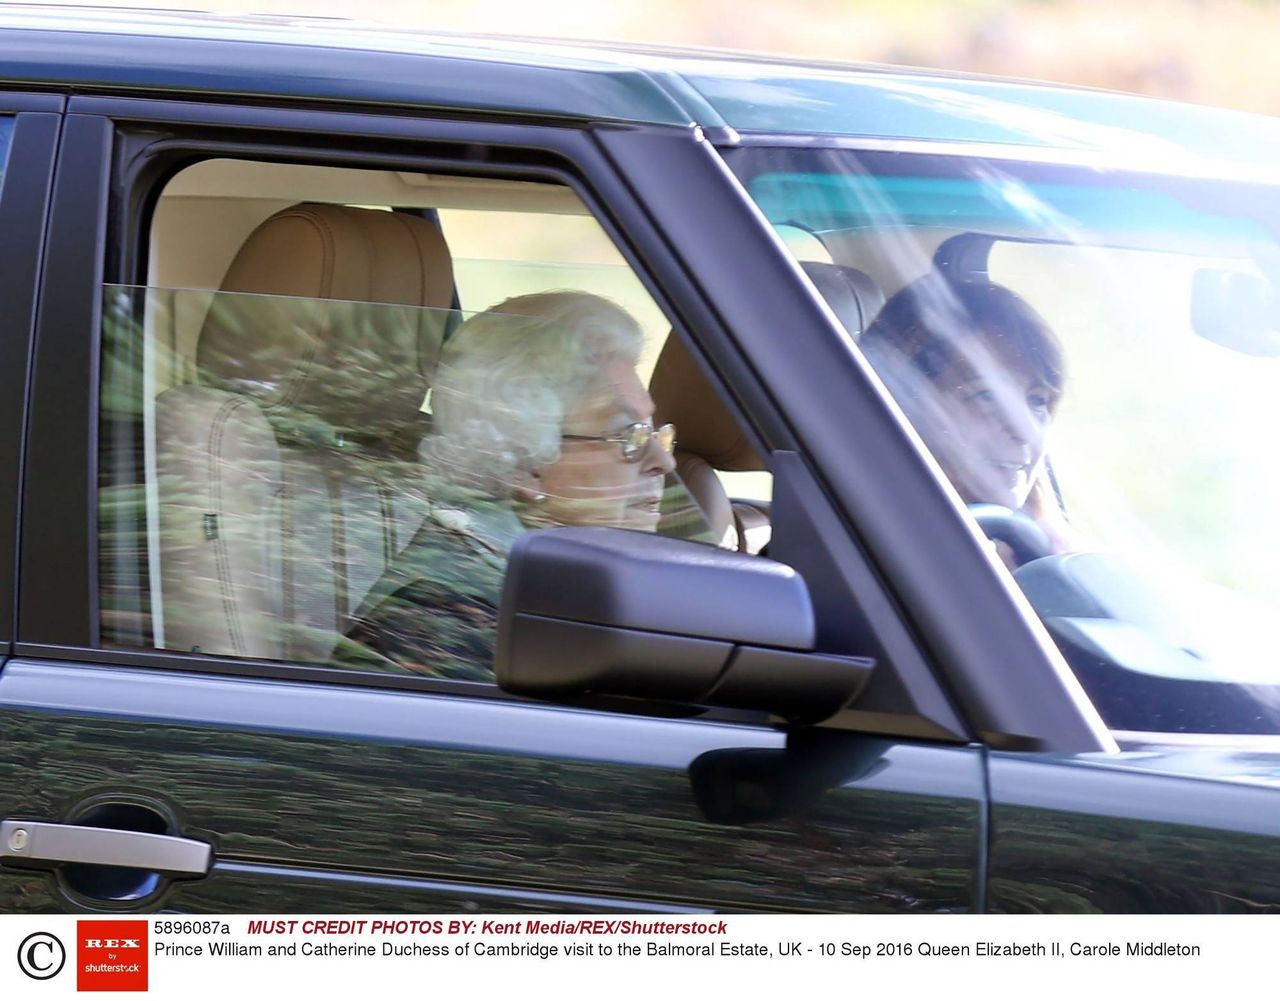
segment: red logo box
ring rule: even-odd
[[[77,991],[148,991],[148,922],[136,920],[79,920],[77,924]]]

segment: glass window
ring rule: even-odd
[[[1280,412],[1280,192],[1255,180],[1153,174],[967,158],[822,150],[751,149],[735,154],[735,167],[769,220],[811,232],[875,300],[874,319],[851,332],[1056,640],[1107,722],[1118,730],[1280,734],[1280,668],[1270,655],[1270,625],[1280,607],[1280,540],[1268,514],[1280,501],[1280,467],[1268,439]]]
[[[180,173],[161,195],[152,225],[150,286],[104,289],[100,525],[101,633],[106,644],[490,682],[494,629],[507,553],[520,532],[550,525],[606,525],[744,549],[748,543],[724,489],[689,489],[680,472],[707,462],[681,445],[681,429],[715,398],[687,392],[690,362],[663,315],[602,230],[570,190],[549,185],[212,160]],[[751,524],[753,546],[767,541],[767,501]]]

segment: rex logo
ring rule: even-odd
[[[77,924],[77,991],[148,991],[148,922],[136,920],[79,920]]]

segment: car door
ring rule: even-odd
[[[991,755],[992,835],[989,908],[996,912],[1221,913],[1274,913],[1280,905],[1277,883],[1276,837],[1280,832],[1275,805],[1276,757],[1263,746],[1196,747],[1194,736],[1182,747],[1128,751],[1119,755],[1039,756]]]
[[[973,910],[981,908],[985,801],[982,753],[797,438],[767,381],[769,359],[752,359],[726,327],[707,272],[723,274],[728,258],[700,257],[660,220],[682,210],[708,221],[723,204],[744,211],[729,179],[708,160],[686,193],[678,167],[627,162],[669,205],[639,203],[616,166],[631,155],[624,130],[401,117],[83,97],[70,102],[53,198],[27,435],[16,648],[0,674],[0,818],[35,833],[62,830],[65,850],[5,859],[0,876],[0,909],[247,911]],[[123,505],[135,504],[138,538],[154,540],[145,489],[123,502],[110,477],[121,450],[146,454],[147,427],[122,430],[112,416],[112,342],[145,326],[159,294],[148,242],[160,239],[152,214],[160,186],[184,165],[220,159],[347,170],[434,171],[441,176],[560,184],[583,201],[694,355],[774,474],[772,557],[798,567],[815,597],[820,643],[827,652],[876,657],[880,663],[867,694],[831,728],[788,728],[766,716],[644,702],[551,704],[507,696],[492,684],[340,669],[326,663],[160,646],[139,622],[152,614],[148,556],[119,559],[106,534]],[[694,129],[654,129],[664,147],[705,156]],[[786,269],[759,276],[762,297],[794,280]],[[143,310],[113,329],[113,303],[139,301]],[[140,376],[139,400],[155,396]],[[829,336],[819,313],[813,337]]]

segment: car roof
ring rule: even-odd
[[[885,66],[800,62],[745,54],[594,43],[447,34],[324,18],[10,4],[0,4],[0,79],[13,85],[78,92],[90,89],[178,96],[231,95],[428,109],[456,109],[563,120],[639,123],[800,136],[841,136],[1053,149],[1086,156],[1099,151],[1158,162],[1169,157],[1248,163],[1271,171],[1280,160],[1280,122],[1269,117],[1081,88]]]

